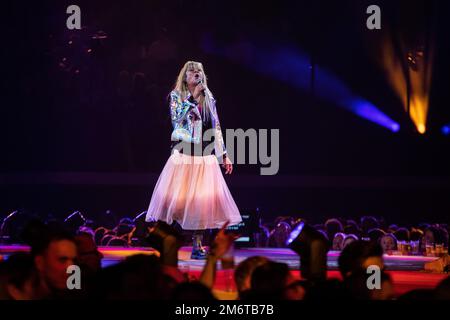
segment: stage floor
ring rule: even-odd
[[[423,271],[424,263],[438,259],[433,257],[413,256],[393,256],[385,255],[384,258],[387,271],[393,278],[396,295],[399,295],[410,290],[419,288],[428,289],[433,288],[442,280],[448,276],[445,274],[428,273]],[[295,276],[300,278],[299,266],[300,266],[298,255],[289,249],[281,248],[244,248],[240,249],[235,249],[235,262],[237,264],[248,257],[258,255],[264,256],[274,261],[287,263]],[[102,263],[104,267],[110,265],[117,263],[128,256],[136,254],[157,254],[156,251],[150,248],[131,248],[109,247],[99,247],[104,256]],[[204,260],[194,260],[190,259],[191,247],[182,247],[179,252],[179,267],[183,272],[187,272],[192,276],[199,277],[204,264]],[[233,299],[236,295],[227,275],[222,270],[219,262],[216,283],[214,287],[216,295],[221,298]],[[328,277],[341,279],[337,264],[339,252],[332,251],[328,253]],[[26,246],[16,245],[10,246],[0,246],[0,254],[7,258],[11,253],[18,252],[26,252],[30,249]]]

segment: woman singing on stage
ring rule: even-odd
[[[223,177],[219,166],[221,162],[226,174],[231,174],[233,167],[231,161],[227,156],[214,97],[207,86],[207,78],[201,63],[188,60],[180,71],[173,90],[170,94],[170,112],[173,129],[171,137],[172,143],[170,156],[164,167],[153,192],[146,218],[147,221],[161,220],[171,224],[175,220],[186,230],[194,230],[192,255],[192,259],[202,259],[206,257],[206,250],[202,247],[203,230],[220,228],[228,220],[232,226],[242,221],[241,216]]]

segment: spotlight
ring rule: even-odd
[[[329,249],[328,242],[324,235],[312,227],[301,221],[290,234],[286,242],[286,245],[300,256],[300,261],[301,265],[300,268],[302,277],[308,280],[326,280],[327,264],[327,253]]]
[[[407,53],[407,62],[410,68],[415,71],[418,71],[418,65],[421,59],[423,59],[424,55],[424,48],[423,46],[419,46],[411,50]]]
[[[400,129],[400,125],[396,123],[395,123],[391,125],[391,130],[394,132],[398,132]]]
[[[442,134],[446,135],[450,135],[450,125],[447,125],[443,126],[441,130],[442,132]]]
[[[426,126],[424,125],[425,124],[419,123],[417,127],[418,131],[420,134],[424,134],[426,131]]]
[[[408,52],[407,57],[407,61],[408,65],[412,70],[416,71],[418,70],[417,63],[417,59],[413,52]]]

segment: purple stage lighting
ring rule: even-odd
[[[351,107],[356,114],[361,117],[371,121],[380,125],[394,132],[398,132],[400,129],[400,125],[391,119],[372,104],[368,101],[364,100],[355,99],[351,105]]]
[[[444,135],[450,135],[450,124],[443,126],[441,130]]]
[[[309,90],[311,87],[311,73],[312,71],[310,59],[307,54],[300,52],[297,48],[276,45],[268,46],[257,45],[249,41],[241,41],[222,46],[216,44],[210,35],[204,37],[202,45],[205,52],[225,57],[230,60],[234,61],[246,66],[259,73],[264,74],[302,90]],[[344,108],[365,119],[373,122],[394,132],[400,131],[400,125],[385,114],[370,102],[354,94],[348,86],[335,76],[318,65],[315,69],[315,80],[314,82],[315,92],[319,98]]]

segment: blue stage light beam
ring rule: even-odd
[[[261,74],[266,75],[305,91],[311,88],[311,65],[309,56],[296,48],[285,46],[276,46],[258,45],[248,41],[241,41],[230,44],[226,46],[220,46],[215,43],[210,35],[206,35],[203,40],[202,44],[203,50],[207,53],[221,56],[245,66]],[[315,93],[323,100],[330,102],[348,110],[365,119],[373,122],[394,132],[400,131],[400,125],[380,110],[369,101],[355,94],[337,77],[320,66],[316,66],[314,88],[315,86]]]
[[[441,130],[442,134],[445,135],[450,135],[450,123],[448,124],[443,126]]]

